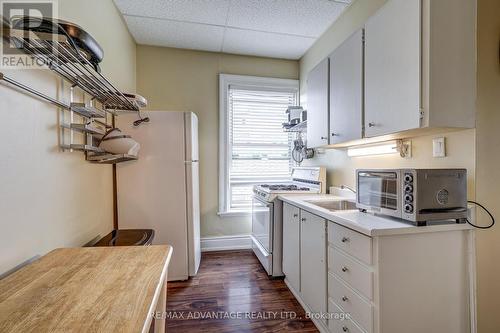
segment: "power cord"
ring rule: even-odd
[[[476,205],[483,209],[490,217],[492,222],[491,223],[489,226],[482,226],[476,225],[472,223],[467,219],[467,223],[476,228],[481,229],[488,229],[494,226],[495,224],[495,219],[491,213],[481,204],[477,202],[473,201],[468,201],[468,203],[471,203]]]
[[[140,111],[138,112],[139,120],[134,121],[133,124],[136,127],[140,126],[142,123],[146,123],[150,122],[150,118],[148,117],[144,117],[144,119],[141,115]]]

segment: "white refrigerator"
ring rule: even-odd
[[[173,253],[168,274],[168,281],[185,280],[197,273],[201,261],[200,228],[199,186],[198,138],[198,118],[193,112],[150,111],[146,113],[150,121],[137,127],[133,127],[133,121],[137,120],[137,115],[130,114],[118,116],[116,126],[139,142],[141,146],[138,160],[119,164],[117,166],[117,189],[118,223],[119,229],[154,229],[155,233],[153,244],[168,244],[173,246]]]

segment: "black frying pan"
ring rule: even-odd
[[[66,36],[71,44],[80,51],[85,57],[94,67],[100,73],[99,63],[103,60],[104,53],[102,49],[95,39],[81,27],[71,22],[50,18],[42,18],[26,16],[12,18],[12,28],[17,29],[26,30],[43,33],[56,33]]]

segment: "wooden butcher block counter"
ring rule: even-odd
[[[171,246],[134,246],[132,247],[107,247],[63,248],[54,250],[31,264],[8,276],[0,281],[0,332],[132,332],[148,332],[153,318],[151,314],[156,311],[165,311],[167,270],[172,252]],[[160,318],[155,321],[155,332],[164,332],[165,322]]]

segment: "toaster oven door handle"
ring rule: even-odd
[[[389,178],[393,179],[397,178],[397,173],[393,172],[359,172],[359,174],[358,175],[362,177],[376,177]]]

